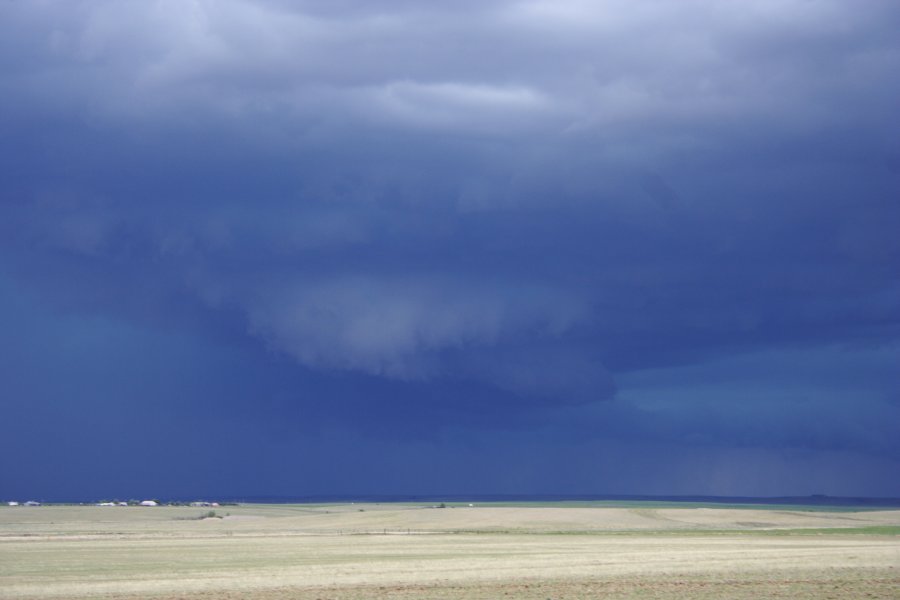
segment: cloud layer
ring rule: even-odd
[[[404,410],[411,430],[455,432],[459,445],[502,425],[517,428],[509,447],[544,446],[556,457],[570,432],[596,450],[605,444],[680,445],[686,455],[708,448],[748,448],[769,460],[784,448],[853,453],[895,466],[900,456],[891,442],[900,390],[879,357],[894,356],[900,334],[900,146],[895,138],[900,80],[900,9],[888,0],[803,2],[522,1],[458,2],[451,8],[412,2],[169,1],[132,3],[85,1],[0,3],[0,271],[9,304],[39,311],[24,323],[113,322],[136,341],[148,330],[190,341],[186,363],[236,351],[259,366],[222,396],[230,407],[252,404],[259,423],[277,423],[298,411],[352,430],[386,430]],[[805,357],[823,363],[796,383],[789,366]],[[46,349],[29,354],[34,365],[57,365],[52,334]],[[8,384],[27,397],[34,382],[20,374]],[[820,382],[844,368],[849,384],[838,388]],[[198,390],[182,392],[185,404],[205,405]],[[809,411],[824,421],[813,427],[801,417]],[[71,373],[73,385],[100,375]],[[102,346],[96,357],[115,355],[114,346]]]

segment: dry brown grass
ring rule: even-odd
[[[720,509],[482,508],[431,509],[386,505],[311,507],[259,506],[217,509],[226,519],[195,520],[205,510],[182,508],[49,507],[0,509],[0,598],[182,598],[194,600],[218,598],[300,599],[403,598],[757,598],[900,597],[900,539],[896,536],[841,535],[775,536],[716,532],[779,527],[851,527],[900,524],[900,511],[835,513]]]

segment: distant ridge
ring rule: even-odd
[[[761,497],[749,496],[669,495],[609,495],[587,494],[356,494],[328,494],[291,496],[281,495],[231,495],[200,494],[188,496],[153,496],[157,500],[166,503],[186,503],[203,500],[225,503],[272,504],[378,503],[482,503],[513,504],[526,503],[615,504],[641,503],[673,505],[746,506],[782,507],[858,508],[863,509],[900,508],[900,498],[876,497],[844,497],[821,495]],[[94,504],[102,499],[85,497],[76,499],[48,498],[36,498],[44,503],[55,504]],[[121,500],[135,499],[126,494],[114,499]]]
[[[246,503],[297,504],[360,502],[390,503],[395,502],[472,502],[495,503],[566,502],[646,502],[700,504],[730,504],[818,506],[883,508],[900,508],[900,498],[868,497],[841,497],[822,495],[765,497],[737,496],[675,495],[670,496],[656,495],[562,495],[542,494],[536,495],[510,494],[383,495],[374,494],[370,495],[320,495],[298,496],[238,496],[222,498],[226,501]]]

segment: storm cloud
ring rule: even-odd
[[[6,449],[73,419],[85,424],[115,402],[96,427],[107,444],[118,444],[139,416],[189,449],[199,446],[194,430],[237,459],[232,478],[211,475],[196,485],[219,493],[256,489],[286,494],[385,491],[422,491],[900,494],[886,475],[900,467],[900,387],[895,374],[900,341],[900,121],[900,11],[893,2],[536,1],[457,2],[443,7],[414,2],[290,2],[257,0],[126,2],[7,2],[0,3],[0,278],[5,329],[3,387]],[[361,480],[359,490],[334,480],[327,469],[285,476],[274,457],[323,452]],[[1,463],[9,490],[51,489],[35,474],[50,457],[38,457],[32,469]],[[147,457],[147,471],[175,494],[184,478],[161,475],[174,456]],[[452,475],[442,483],[420,479],[429,459]],[[249,475],[254,460],[272,469]],[[62,493],[83,493],[74,481]],[[199,468],[214,459],[200,451]]]

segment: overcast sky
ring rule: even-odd
[[[528,494],[900,495],[900,5],[893,0],[572,0],[417,2],[410,0],[0,1],[0,499],[243,495],[519,493]]]

